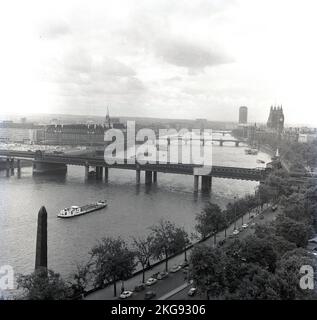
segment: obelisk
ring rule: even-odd
[[[47,269],[47,212],[44,206],[42,206],[38,214],[37,232],[36,247],[36,248],[35,271],[40,269],[43,268]]]

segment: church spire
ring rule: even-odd
[[[106,121],[105,121],[108,125],[109,129],[111,125],[111,123],[109,113],[109,108],[107,105],[107,108]]]

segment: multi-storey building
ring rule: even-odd
[[[4,121],[0,123],[0,141],[3,142],[32,143],[36,143],[40,141],[43,136],[44,130],[43,126],[32,124],[34,123],[28,123],[24,121],[21,123],[16,123],[12,121]]]
[[[241,106],[239,109],[239,124],[247,124],[248,112],[248,108],[245,106]]]

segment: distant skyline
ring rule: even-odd
[[[105,116],[108,105],[112,116],[120,116],[188,119],[205,118],[212,121],[238,121],[239,106],[248,106],[248,122],[266,122],[271,105],[283,105],[286,124],[304,124],[317,126],[317,99],[315,86],[317,74],[315,31],[317,27],[315,16],[317,5],[314,0],[269,0],[265,1],[255,0],[130,0],[48,1],[31,0],[27,1],[11,1],[3,4],[0,14],[0,34],[2,42],[0,56],[0,114],[56,113]]]

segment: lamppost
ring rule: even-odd
[[[227,225],[228,227],[227,220],[227,212],[225,209],[225,228],[224,233],[225,239],[227,236]]]
[[[234,196],[234,228],[236,231],[236,196]]]

